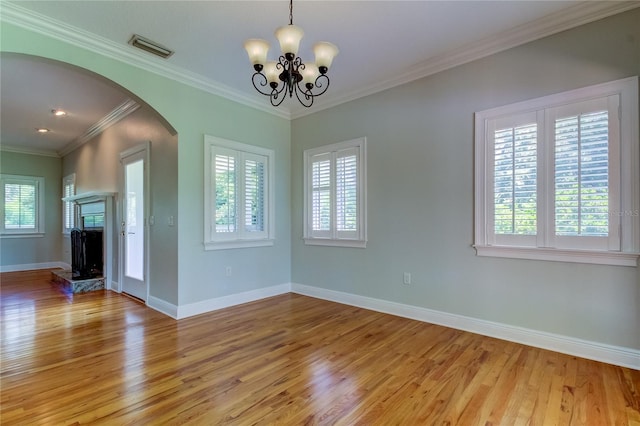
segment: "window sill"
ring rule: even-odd
[[[45,233],[2,233],[4,234],[0,234],[0,238],[40,238],[45,236]]]
[[[478,256],[510,258],[536,260],[580,263],[636,267],[640,253],[616,252],[598,251],[545,248],[521,247],[489,246],[473,245]]]
[[[341,247],[362,248],[366,248],[366,240],[353,240],[341,239],[319,238],[304,238],[305,245],[331,246]]]
[[[249,248],[259,247],[274,246],[274,239],[264,239],[262,240],[237,240],[209,242],[204,242],[204,247],[206,251],[213,250],[224,250],[228,249]]]

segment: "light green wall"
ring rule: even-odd
[[[637,268],[477,257],[473,248],[473,122],[475,111],[593,84],[640,74],[640,10],[636,10],[555,35],[392,89],[298,119],[292,122],[292,282],[376,298],[608,344],[640,349],[640,291]],[[364,136],[368,142],[368,247],[363,249],[304,246],[302,239],[303,182],[302,161],[304,149]],[[402,285],[403,271],[412,273],[413,285]]]
[[[63,261],[62,246],[62,216],[61,189],[62,185],[61,162],[59,158],[2,151],[0,155],[0,173],[9,174],[44,177],[45,204],[44,208],[45,222],[45,236],[38,237],[0,238],[0,266],[30,265],[40,263],[59,262]]]
[[[290,146],[290,126],[288,121],[120,62],[42,35],[3,22],[0,30],[1,51],[31,54],[61,61],[84,68],[102,75],[135,94],[151,106],[176,129],[178,137],[178,172],[177,212],[178,277],[174,285],[178,292],[177,303],[183,305],[226,295],[290,282]],[[208,252],[203,251],[203,167],[204,133],[272,149],[276,152],[276,243],[274,247]],[[226,266],[231,266],[233,273],[231,277],[224,276]]]

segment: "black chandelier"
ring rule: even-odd
[[[304,33],[300,27],[293,25],[293,11],[292,0],[290,0],[289,11],[289,25],[280,27],[275,31],[275,35],[279,42],[283,53],[277,61],[267,61],[267,54],[269,47],[269,43],[261,39],[249,39],[245,41],[244,46],[255,71],[252,77],[252,83],[258,92],[269,97],[273,106],[279,106],[283,101],[287,92],[291,98],[295,94],[300,103],[306,107],[310,107],[316,97],[325,93],[329,85],[329,79],[326,74],[334,58],[340,50],[333,44],[328,42],[319,42],[314,45],[315,63],[304,64],[301,58],[297,56],[299,45]]]

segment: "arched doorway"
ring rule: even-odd
[[[62,198],[60,178],[73,175],[76,194],[101,195],[107,203],[112,202],[111,214],[105,207],[105,227],[114,231],[105,236],[104,245],[106,288],[121,291],[122,244],[118,237],[123,214],[123,182],[119,154],[143,142],[149,145],[149,204],[143,219],[147,232],[146,274],[153,294],[154,283],[160,281],[177,283],[177,230],[175,218],[177,214],[177,137],[175,129],[153,108],[130,91],[96,73],[65,63],[35,56],[3,52],[0,57],[2,96],[3,154],[19,158],[23,164],[36,163],[41,156],[59,158],[59,179],[47,177],[46,188],[57,188],[58,196],[48,195],[45,212],[50,218],[45,235],[40,239],[3,241],[3,253],[21,252],[34,254],[33,260],[19,260],[23,263],[36,264],[50,262],[70,263],[70,239],[62,230]],[[49,128],[48,134],[40,135],[35,132],[36,126]],[[51,112],[56,109],[63,109],[68,113],[63,117],[57,117]],[[20,250],[11,248],[19,244]]]

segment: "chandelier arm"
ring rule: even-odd
[[[314,101],[314,95],[307,89],[303,89],[298,83],[294,87],[295,94],[298,100],[303,106],[308,108],[311,107]]]
[[[306,97],[304,98],[314,98],[323,94],[326,92],[329,86],[329,77],[325,75],[321,75],[317,77],[313,87],[316,87],[322,89],[320,92],[314,93],[308,88],[303,83],[299,82],[296,85],[296,94],[301,103],[305,104],[300,98],[297,92],[300,92]],[[313,103],[313,99],[312,99],[311,104]]]
[[[276,91],[276,89],[274,89],[273,93],[270,97],[270,101],[273,107],[274,106],[279,106],[283,102],[286,97],[287,96],[282,96],[278,101],[278,95],[282,92],[282,88],[280,91]]]
[[[274,106],[278,106],[285,100],[285,96],[280,97],[279,95],[285,90],[287,84],[280,84],[274,88],[269,85],[266,76],[259,72],[255,72],[252,77],[252,82],[256,90],[261,94],[270,97],[270,103]],[[265,90],[268,86],[271,90],[267,91]]]
[[[320,92],[314,93],[314,96],[319,96],[323,94],[327,91],[329,87],[330,81],[328,76],[324,74],[323,74],[319,76],[318,76],[315,81],[314,86],[322,90],[318,91]]]
[[[283,102],[286,97],[283,93],[283,96],[278,100],[279,96],[284,92],[287,86],[286,84],[280,84],[279,86],[272,88],[272,90],[270,94],[269,95],[271,104],[274,106],[278,106]]]
[[[273,90],[269,87],[270,90],[264,91],[260,88],[267,88],[269,85],[266,76],[260,72],[255,72],[252,77],[252,82],[255,89],[260,93],[266,96],[271,96]]]

